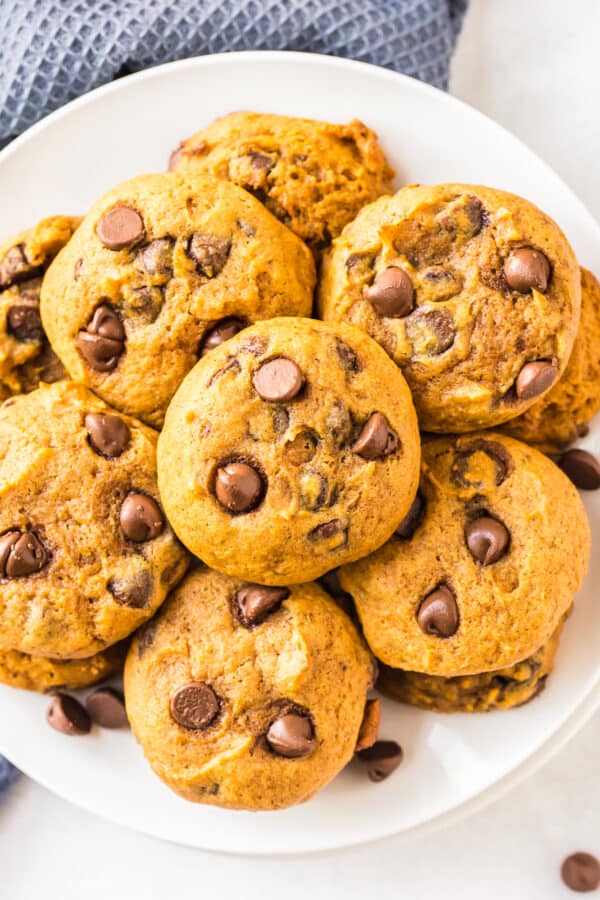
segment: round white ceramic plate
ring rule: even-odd
[[[536,202],[560,222],[584,264],[600,273],[600,229],[570,189],[535,155],[510,134],[474,110],[440,92],[411,79],[367,65],[312,55],[264,52],[223,55],[174,63],[120,80],[66,106],[31,129],[0,154],[1,240],[47,214],[83,212],[101,192],[131,175],[164,169],[169,152],[185,136],[230,110],[251,109],[342,121],[358,116],[377,131],[401,182],[477,181],[517,192]],[[0,688],[0,750],[31,776],[67,799],[109,819],[162,838],[207,849],[254,854],[301,853],[351,845],[401,833],[412,833],[457,818],[523,776],[568,738],[600,701],[600,616],[592,587],[600,575],[600,559],[597,555],[565,632],[555,671],[544,694],[535,703],[504,714],[443,716],[385,703],[382,736],[399,740],[405,751],[404,764],[387,782],[372,785],[355,762],[312,802],[284,812],[251,814],[189,804],[175,796],[152,775],[130,733],[99,731],[84,739],[67,738],[51,730],[45,723],[46,697]],[[585,497],[595,535],[600,535],[600,495]],[[600,450],[600,422],[585,443]]]

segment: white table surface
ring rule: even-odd
[[[333,854],[291,859],[258,860],[214,855],[161,843],[93,817],[60,800],[30,780],[22,779],[0,809],[0,897],[21,900],[43,896],[49,900],[105,900],[106,896],[187,900],[216,895],[221,900],[283,897],[287,900],[328,897],[427,900],[441,896],[463,900],[503,900],[507,897],[552,900],[576,896],[562,886],[557,872],[564,855],[581,848],[600,854],[600,720],[600,713],[544,768],[493,805],[450,828],[420,839],[396,840]],[[504,124],[546,159],[580,196],[600,220],[600,1],[588,0],[472,0],[453,69],[452,92]],[[385,792],[385,784],[373,788]]]

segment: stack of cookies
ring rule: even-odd
[[[470,185],[407,186],[392,195],[393,174],[373,132],[358,121],[343,125],[241,112],[219,120],[182,143],[171,157],[169,173],[137,176],[103,196],[82,220],[56,215],[0,247],[0,613],[0,682],[54,694],[47,720],[66,735],[129,723],[152,768],[175,792],[192,801],[253,810],[284,808],[312,797],[357,754],[374,782],[388,776],[402,759],[395,740],[378,740],[380,703],[372,691],[430,710],[471,712],[519,706],[540,692],[553,665],[561,630],[586,572],[590,549],[589,525],[576,488],[600,487],[600,465],[588,452],[568,449],[600,407],[600,284],[578,262],[559,226],[527,200],[495,189]],[[70,693],[118,674],[124,665],[124,696],[116,686],[96,688],[81,702]]]

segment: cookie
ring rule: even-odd
[[[557,453],[587,433],[587,424],[600,409],[600,284],[591,272],[581,268],[581,286],[582,298],[580,324],[570,358],[564,373],[560,379],[541,400],[537,402],[521,415],[505,424],[502,430],[515,437],[537,446],[546,452]]]
[[[585,576],[590,550],[590,532],[585,510],[574,485],[551,460],[533,448],[498,433],[487,432],[453,438],[437,438],[424,443],[421,483],[415,504],[393,538],[374,555],[339,570],[340,586],[353,597],[366,639],[376,657],[388,666],[447,678],[508,668],[531,656],[548,641],[568,609]]]
[[[158,174],[137,177],[115,188],[96,203],[69,244],[50,267],[42,286],[41,315],[51,343],[74,379],[89,386],[111,405],[152,425],[161,426],[167,405],[182,379],[200,357],[253,321],[279,315],[310,315],[315,276],[313,260],[307,248],[246,192],[231,184],[205,176]]]
[[[169,160],[171,169],[204,173],[233,182],[254,195],[281,221],[305,241],[317,257],[355,216],[364,205],[391,191],[394,172],[388,165],[375,133],[358,120],[342,125],[284,116],[245,112],[237,112],[218,119],[180,144]]]
[[[412,401],[402,374],[375,342],[355,328],[305,319],[281,319],[255,324],[203,358],[185,379],[168,410],[158,449],[159,485],[165,511],[176,533],[190,551],[216,570],[264,584],[283,585],[316,579],[338,565],[359,558],[384,543],[407,512],[418,486],[419,438]]]
[[[187,567],[187,554],[176,540],[159,505],[156,478],[156,432],[132,419],[116,413],[80,384],[63,381],[6,401],[0,409],[0,629],[3,647],[31,655],[63,659],[90,657],[127,636],[153,614]]]
[[[203,568],[188,575],[155,618],[133,640],[125,667],[125,693],[128,716],[134,733],[155,773],[172,789],[188,800],[237,809],[278,810],[309,799],[352,759],[364,713],[367,693],[373,674],[372,659],[350,620],[315,583],[273,589],[248,583]]]
[[[578,326],[581,294],[578,265],[570,245],[557,225],[535,206],[522,198],[494,189],[472,185],[444,184],[432,186],[408,186],[392,197],[381,198],[362,211],[335,242],[324,264],[319,294],[319,312],[324,320],[347,321],[361,328],[378,341],[401,368],[411,389],[422,430],[459,433],[498,425],[522,413],[550,389],[565,370]]]
[[[59,251],[70,239],[80,220],[72,217],[55,216],[42,220],[30,229],[12,237],[0,246],[0,399],[35,389],[40,381],[53,382],[65,377],[65,371],[50,347],[43,329],[39,309],[42,277],[49,264]]]
[[[478,674],[446,678],[380,666],[377,688],[384,695],[394,700],[436,712],[486,712],[491,710],[516,708],[530,702],[542,692],[553,667],[562,628],[562,621],[548,641],[528,658],[507,668]]]
[[[74,690],[90,686],[104,680],[122,669],[127,650],[127,642],[120,642],[90,657],[81,659],[53,659],[25,654],[15,650],[0,650],[0,683],[17,688],[46,693],[62,690]]]

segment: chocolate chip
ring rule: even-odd
[[[121,417],[108,413],[88,413],[85,417],[84,423],[87,431],[89,444],[95,452],[109,459],[117,458],[126,450],[130,442],[131,434],[129,427]]]
[[[154,240],[140,249],[136,256],[136,261],[139,267],[149,274],[156,275],[168,275],[172,274],[174,242],[172,238],[166,237]]]
[[[347,539],[347,528],[340,519],[334,519],[321,524],[312,529],[308,534],[308,538],[311,540],[316,541],[326,540],[333,537],[338,534],[344,534],[344,539],[343,543],[345,544]]]
[[[425,503],[423,497],[419,491],[415,497],[408,512],[405,517],[394,532],[395,536],[401,539],[407,540],[411,538],[423,519],[425,508]]]
[[[154,591],[154,581],[151,572],[147,570],[142,570],[129,579],[110,579],[107,584],[107,589],[121,606],[138,609],[142,609],[146,607]]]
[[[223,269],[228,259],[232,244],[231,239],[194,233],[190,239],[187,250],[188,256],[195,262],[198,273],[209,279],[217,276]]]
[[[373,284],[365,290],[366,298],[380,315],[387,317],[403,317],[408,315],[414,307],[414,289],[409,275],[405,270],[396,266],[390,266],[377,276]]]
[[[25,304],[23,303],[10,306],[7,312],[7,330],[16,340],[24,342],[40,341],[44,336],[44,332],[42,324],[38,304]]]
[[[111,688],[99,688],[86,697],[86,709],[92,721],[103,728],[112,729],[128,727],[129,724],[125,708],[124,698],[121,692]]]
[[[356,374],[362,369],[357,355],[353,349],[346,343],[339,339],[336,339],[336,350],[342,367],[347,373]]]
[[[305,757],[313,753],[317,745],[313,726],[308,716],[295,713],[289,713],[276,719],[270,726],[266,734],[266,740],[269,747],[275,754],[288,758],[300,758]]]
[[[423,632],[443,638],[448,638],[455,634],[458,628],[459,616],[455,597],[452,591],[444,584],[440,585],[422,600],[417,613],[417,621]]]
[[[378,699],[367,699],[355,749],[356,754],[373,746],[376,742],[380,724],[381,714],[381,701]]]
[[[394,741],[381,740],[376,742],[373,746],[358,753],[358,759],[366,765],[369,779],[374,782],[381,782],[396,770],[402,761],[403,757],[403,751],[399,744]]]
[[[22,532],[18,530],[12,530],[0,536],[0,577],[9,578],[25,577],[39,572],[48,562],[49,556],[37,534],[33,531]]]
[[[252,153],[250,163],[253,169],[267,172],[271,170],[275,164],[276,161],[274,157],[261,153]]]
[[[305,379],[298,365],[293,361],[285,357],[279,357],[263,363],[254,375],[252,381],[257,392],[262,399],[271,402],[281,402],[290,400],[297,396],[305,385]]]
[[[47,711],[47,720],[51,727],[65,735],[77,736],[88,734],[91,729],[91,720],[88,713],[78,700],[68,694],[58,693],[53,699]]]
[[[159,536],[164,528],[164,521],[160,508],[154,499],[142,493],[136,492],[130,492],[123,502],[120,512],[120,522],[123,533],[127,539],[137,543],[149,541]]]
[[[138,211],[126,205],[115,207],[103,214],[96,227],[96,234],[104,246],[112,250],[121,250],[134,244],[144,237],[145,229],[143,219]]]
[[[85,330],[79,332],[76,339],[76,344],[84,360],[92,369],[102,372],[108,372],[115,369],[125,349],[126,334],[122,323],[114,308],[107,303],[102,303],[96,309]]]
[[[153,645],[157,630],[158,624],[157,619],[151,619],[140,628],[137,634],[138,643],[137,644],[138,658],[142,658],[146,651]]]
[[[170,699],[170,710],[172,718],[180,725],[189,730],[203,730],[211,725],[219,713],[220,705],[216,694],[210,686],[202,682],[192,682],[177,689]]]
[[[230,462],[218,468],[215,483],[215,492],[217,499],[222,506],[232,513],[246,513],[256,508],[263,498],[265,491],[265,486],[262,478],[255,468],[243,462]]]
[[[199,356],[201,357],[205,355],[213,349],[233,337],[247,326],[247,322],[237,317],[226,317],[218,322],[203,335],[199,350]]]
[[[10,248],[5,255],[0,264],[0,288],[5,288],[23,279],[30,277],[32,271],[32,267],[28,261],[25,252],[24,244],[19,244]]]
[[[441,266],[432,266],[425,270],[422,277],[425,284],[426,296],[428,300],[439,302],[446,300],[456,295],[462,290],[463,282],[462,277],[458,274],[448,269]]]
[[[580,449],[571,449],[562,454],[557,463],[577,488],[584,490],[596,490],[600,488],[600,463],[597,458],[587,451]]]
[[[345,265],[348,275],[351,280],[359,280],[371,273],[375,259],[375,255],[371,253],[352,253],[347,259]]]
[[[485,453],[494,465],[493,484],[499,487],[512,472],[514,468],[514,463],[511,455],[505,447],[498,442],[482,438],[477,438],[468,442],[459,445],[456,452],[456,457],[452,467],[452,474],[455,481],[468,488],[483,489],[488,489],[489,485],[484,473],[482,478],[482,473],[478,471],[470,472],[470,466],[474,456],[479,453]]]
[[[446,309],[430,309],[418,308],[407,320],[406,329],[415,353],[421,355],[440,355],[453,345],[456,334],[453,317]]]
[[[261,624],[268,616],[279,608],[282,602],[290,596],[289,588],[282,587],[270,587],[254,584],[248,584],[237,591],[234,600],[234,613],[242,625],[247,628]]]
[[[554,382],[558,375],[558,368],[553,362],[545,360],[526,363],[521,370],[515,382],[515,389],[516,395],[519,400],[529,400],[539,396],[547,390]]]
[[[384,457],[396,451],[399,445],[399,440],[397,434],[390,426],[386,417],[381,412],[375,412],[369,417],[358,438],[351,447],[352,451],[366,460],[372,460]]]
[[[510,535],[503,523],[489,516],[484,515],[472,520],[465,528],[465,539],[469,550],[475,560],[485,567],[499,560],[507,551],[510,540]]]
[[[585,852],[576,852],[565,859],[561,868],[561,877],[566,886],[575,892],[588,892],[595,891],[600,884],[600,861],[594,856]]]
[[[503,271],[506,281],[511,289],[524,294],[533,289],[543,292],[547,291],[550,275],[550,264],[547,258],[541,251],[530,248],[520,248],[512,251],[504,262]]]

